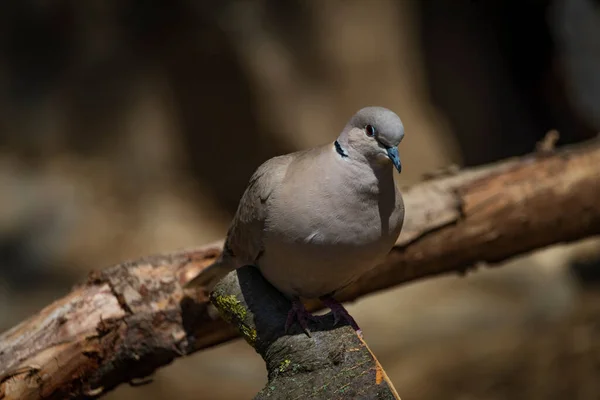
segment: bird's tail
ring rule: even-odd
[[[204,269],[195,277],[189,281],[184,286],[185,288],[202,287],[208,292],[212,291],[215,285],[230,272],[236,269],[231,262],[227,262],[220,257],[215,262]]]

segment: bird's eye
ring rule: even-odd
[[[367,125],[365,128],[365,129],[367,136],[372,137],[375,135],[375,128],[371,125]]]

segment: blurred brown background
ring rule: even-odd
[[[400,149],[405,169],[398,182],[404,186],[417,182],[424,174],[452,164],[475,165],[529,152],[550,128],[561,131],[560,145],[592,138],[600,129],[600,0],[377,0],[277,1],[106,0],[102,1],[10,0],[0,3],[0,328],[5,330],[64,293],[91,270],[147,254],[198,245],[223,237],[249,176],[260,163],[274,155],[333,141],[351,114],[365,105],[385,105],[404,119],[407,135]],[[364,298],[348,307],[404,399],[600,399],[600,344],[600,291],[596,290],[598,240],[582,243],[554,248],[514,260],[502,268],[482,270],[465,278],[451,276],[420,282]],[[159,371],[150,385],[138,388],[120,387],[108,399],[250,399],[267,381],[261,358],[240,341],[205,351]]]

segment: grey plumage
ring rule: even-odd
[[[340,289],[383,260],[397,239],[403,223],[404,209],[402,198],[393,181],[393,166],[400,170],[397,147],[404,135],[404,129],[398,115],[382,107],[369,107],[360,110],[350,119],[335,143],[272,158],[261,165],[252,176],[228,231],[223,252],[219,259],[190,282],[187,286],[203,286],[210,290],[218,280],[231,271],[245,265],[256,265],[267,280],[291,299],[327,296]]]

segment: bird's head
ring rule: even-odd
[[[392,111],[382,107],[367,107],[360,110],[351,118],[338,139],[339,144],[343,149],[347,149],[349,155],[355,154],[360,157],[364,157],[369,164],[383,164],[391,162],[400,173],[402,169],[398,150],[398,146],[404,137],[404,129],[401,119]]]

